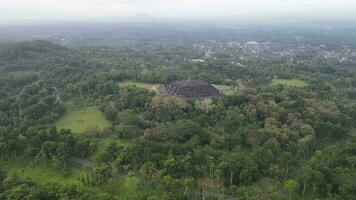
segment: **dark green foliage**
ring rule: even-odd
[[[49,199],[54,200],[67,199],[90,200],[106,200],[113,199],[106,195],[98,195],[88,191],[78,186],[63,186],[53,183],[42,186],[40,186],[30,181],[20,179],[15,176],[10,176],[5,178],[2,183],[3,190],[0,197],[6,199],[20,200],[24,199],[37,200],[45,200]]]
[[[43,41],[28,42],[0,45],[0,144],[0,158],[4,161],[22,159],[45,167],[53,166],[64,175],[71,164],[69,160],[81,158],[95,167],[78,180],[84,185],[97,188],[111,195],[93,194],[78,186],[62,186],[51,184],[41,186],[31,181],[19,179],[15,176],[6,176],[0,172],[2,199],[109,199],[122,193],[115,191],[117,172],[135,171],[141,179],[134,193],[137,199],[200,199],[199,190],[207,182],[212,187],[231,192],[231,194],[243,198],[260,198],[268,189],[263,188],[264,181],[269,180],[266,185],[273,187],[274,194],[283,198],[303,198],[307,196],[313,198],[355,199],[355,186],[356,154],[355,135],[356,105],[353,97],[355,82],[354,68],[345,65],[312,60],[310,55],[294,58],[303,62],[276,60],[263,60],[247,57],[243,60],[234,56],[235,52],[228,48],[215,54],[216,58],[200,62],[188,61],[205,53],[200,50],[192,49],[191,43],[176,44],[159,42],[150,40],[145,42],[115,47],[115,51],[102,51],[97,47],[86,47],[91,51],[73,50]],[[142,87],[125,86],[120,83],[127,80],[151,83],[159,83],[188,78],[201,79],[213,84],[227,84],[234,90],[234,94],[196,103],[183,98],[162,96]],[[88,106],[97,106],[114,125],[101,133],[78,136],[73,135],[70,130],[58,130],[51,125],[65,112],[65,108],[82,108]],[[276,79],[299,79],[309,84],[303,88],[269,85],[270,81]],[[145,187],[157,191],[151,194],[141,192]]]
[[[197,145],[201,145],[208,144],[209,140],[209,136],[207,132],[199,126],[200,125],[190,121],[179,121],[174,124],[165,125],[149,130],[148,129],[145,133],[145,138],[149,140],[159,141],[162,142],[185,143],[189,142],[191,140],[195,140],[196,137],[197,141]]]

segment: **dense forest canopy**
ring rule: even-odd
[[[350,41],[353,37],[331,30],[323,38],[313,29],[309,30],[286,27],[273,30],[259,27],[253,32],[250,28],[239,32],[213,27],[202,27],[192,32],[173,29],[143,29],[135,35],[129,34],[138,29],[139,25],[116,37],[104,37],[104,33],[97,30],[93,31],[92,37],[80,38],[63,33],[68,44],[53,38],[49,41],[39,40],[0,44],[0,199],[232,199],[356,199],[356,50]],[[226,95],[202,100],[162,95],[159,90],[160,85],[180,79],[196,79],[205,81],[217,88]],[[46,178],[40,177],[43,173],[52,175]],[[144,31],[146,38],[138,37]],[[298,41],[288,39],[298,37]]]

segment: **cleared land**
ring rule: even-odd
[[[21,178],[29,178],[37,183],[41,184],[45,184],[49,182],[55,182],[61,184],[80,184],[82,183],[77,179],[86,174],[86,170],[75,168],[70,168],[68,175],[64,176],[58,172],[58,169],[54,169],[50,167],[42,167],[38,165],[33,166],[23,162],[17,161],[10,162],[1,162],[2,169],[9,174],[15,174]]]
[[[215,87],[221,92],[222,92],[226,95],[233,95],[234,93],[234,86],[226,85],[212,85]]]
[[[121,82],[120,85],[123,86],[134,86],[146,89],[157,93],[158,95],[159,91],[160,84],[151,84],[138,82],[130,81],[124,81],[126,82]]]
[[[298,79],[273,79],[271,83],[272,86],[284,85],[290,87],[303,87],[307,86],[307,83],[305,81]]]
[[[127,147],[131,145],[132,145],[132,141],[127,139],[120,139],[115,136],[109,136],[107,137],[94,139],[97,141],[98,141],[99,147],[98,151],[101,152],[103,152],[110,144],[114,142],[118,144],[120,146]]]
[[[22,78],[29,77],[36,74],[36,72],[34,71],[17,71],[16,72],[12,72],[8,73],[11,74],[15,76],[15,78]]]
[[[55,125],[56,125],[58,129],[71,129],[72,132],[77,134],[84,133],[89,128],[94,127],[98,127],[99,130],[103,130],[103,129],[111,126],[111,124],[105,117],[102,112],[95,107],[87,107],[89,108],[76,109],[78,110],[72,109],[67,109],[66,113],[57,121]]]
[[[44,167],[37,165],[32,166],[27,163],[21,161],[1,162],[0,163],[1,167],[7,174],[11,175],[15,175],[21,178],[26,179],[28,178],[40,185],[44,185],[52,182],[57,183],[63,185],[82,185],[84,184],[80,181],[81,177],[86,177],[89,172],[88,170],[75,167],[70,167],[65,175],[61,174],[58,170],[53,168],[50,166]],[[115,196],[117,195],[125,197],[124,199],[132,199],[136,192],[135,189],[140,179],[139,177],[135,176],[130,176],[125,179],[118,178],[114,178],[114,180],[117,184],[117,189],[118,193],[113,195]],[[90,191],[98,193],[98,194],[103,193],[103,188],[85,185],[85,189]],[[145,191],[149,192],[153,193],[153,191]]]

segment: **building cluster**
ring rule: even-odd
[[[348,46],[330,47],[323,44],[319,45],[298,43],[288,43],[288,44],[272,42],[244,41],[245,42],[237,41],[221,42],[208,40],[210,41],[205,41],[200,44],[194,44],[193,47],[201,51],[202,57],[193,59],[196,62],[203,62],[209,59],[215,59],[220,55],[224,55],[235,60],[235,61],[248,59],[247,58],[267,60],[286,60],[292,62],[296,60],[303,63],[303,59],[308,60],[318,60],[342,62],[342,63],[356,61],[356,50]]]

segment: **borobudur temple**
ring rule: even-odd
[[[161,93],[166,95],[173,96],[181,96],[190,99],[200,99],[214,97],[222,96],[222,93],[217,89],[213,86],[204,81],[198,80],[179,80],[171,82],[161,86],[160,89]]]

